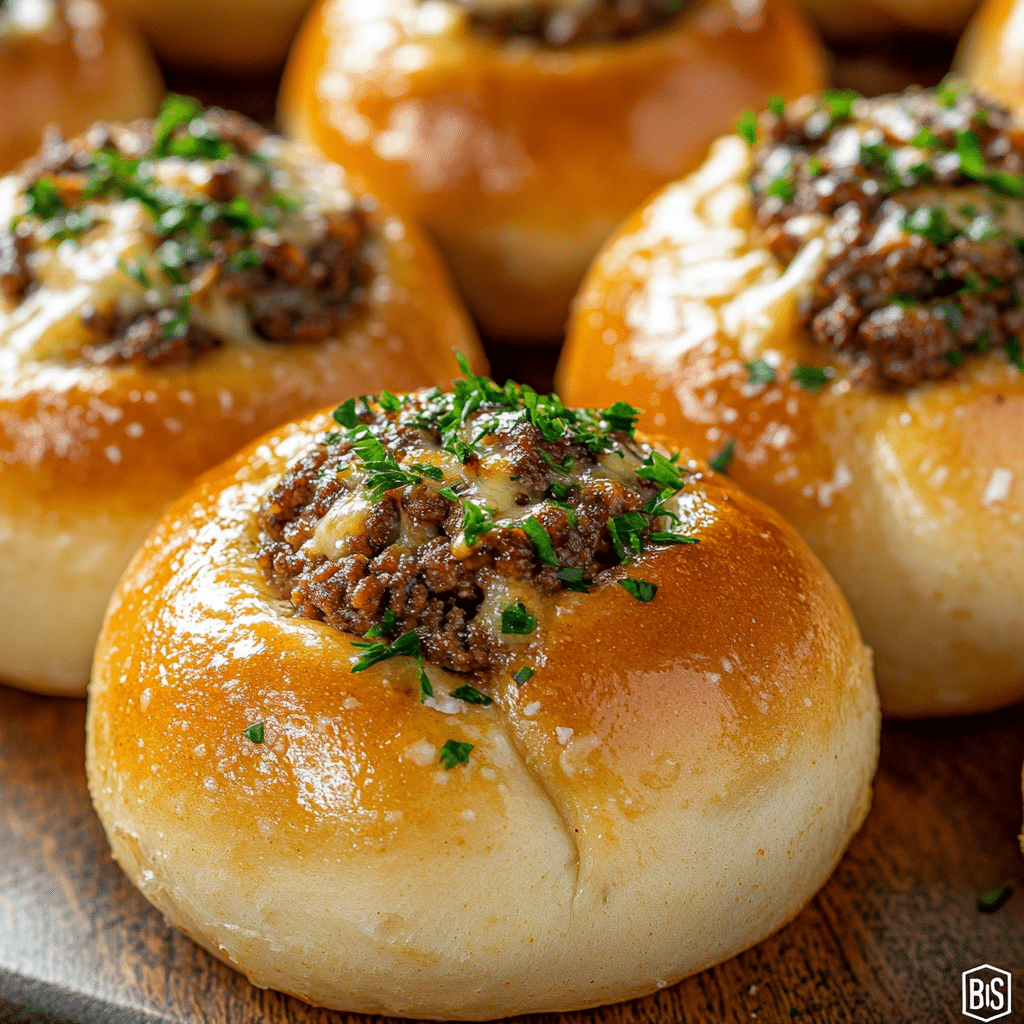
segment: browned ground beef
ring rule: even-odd
[[[321,341],[341,334],[351,313],[363,301],[372,273],[367,257],[369,234],[366,213],[358,208],[326,212],[323,233],[302,250],[266,226],[257,237],[244,227],[227,220],[195,258],[189,258],[178,270],[183,283],[202,279],[202,289],[218,288],[228,299],[245,304],[253,332],[265,340],[280,343]],[[180,309],[165,309],[124,316],[116,310],[83,310],[83,320],[93,336],[81,353],[84,360],[104,364],[126,362],[147,365],[191,362],[222,342],[194,324],[171,334],[164,328],[179,315]],[[50,137],[42,153],[26,166],[27,183],[54,182],[66,210],[79,207],[94,181],[96,154],[139,158],[153,143],[153,122],[138,122],[128,130],[97,125],[83,138],[69,142]],[[21,301],[34,285],[27,258],[35,244],[45,244],[26,230],[32,219],[0,233],[0,291],[12,304]],[[202,113],[209,129],[243,156],[252,155],[268,133],[239,115],[215,109]],[[227,159],[210,159],[210,179],[203,189],[213,204],[228,204],[241,195],[235,166]],[[271,195],[268,183],[242,198],[265,200]],[[162,237],[177,239],[173,229]]]
[[[542,595],[563,589],[555,567],[543,564],[527,535],[518,527],[503,527],[483,534],[467,558],[456,558],[450,545],[463,526],[463,505],[444,496],[429,481],[388,492],[374,505],[363,532],[347,539],[336,560],[300,551],[334,503],[348,493],[348,486],[336,472],[355,458],[350,445],[338,437],[307,452],[268,495],[258,515],[262,533],[258,561],[275,595],[291,601],[300,615],[323,620],[348,633],[363,635],[390,610],[397,618],[396,634],[416,629],[425,658],[454,672],[471,673],[488,669],[508,651],[501,639],[471,622],[483,601],[485,581],[498,577],[525,581]],[[609,533],[609,521],[626,512],[639,512],[658,487],[638,478],[633,486],[598,478],[571,492],[562,508],[550,502],[535,512],[551,541],[558,565],[580,568],[588,581],[619,562]],[[522,491],[519,500],[526,504],[553,498],[553,486],[569,479],[550,467],[540,452],[559,462],[567,456],[584,464],[596,462],[585,446],[568,440],[547,441],[531,422],[503,422],[489,441],[508,455]],[[439,431],[409,424],[412,408],[400,414],[366,413],[361,419],[379,431],[386,448],[400,461],[412,441],[440,442]],[[399,542],[401,518],[427,539],[414,548]],[[493,416],[486,405],[472,419],[482,427]],[[626,435],[615,435],[619,444],[631,444]]]
[[[781,114],[763,116],[756,145],[753,184],[758,220],[770,247],[785,264],[795,256],[800,243],[793,219],[804,214],[825,214],[841,225],[841,243],[832,249],[823,275],[800,310],[815,342],[850,357],[859,373],[894,384],[907,385],[952,374],[968,354],[1001,346],[1019,363],[1024,273],[1021,241],[999,215],[1024,192],[1024,133],[1012,123],[1009,113],[968,93],[910,91],[902,96],[859,101],[850,113],[828,101],[792,104]],[[992,201],[982,210],[954,198],[953,209],[923,204],[911,190],[930,184],[953,190],[969,186],[987,188]],[[851,128],[862,134],[849,159]]]
[[[473,0],[456,0],[457,5],[465,10],[471,26],[480,34],[501,40],[517,37],[533,37],[552,47],[559,47],[629,38],[669,24],[689,5],[689,0],[582,0],[570,8],[558,8],[541,0],[524,0],[501,11],[486,8]]]
[[[179,310],[167,309],[151,314],[143,314],[130,318],[111,313],[104,315],[92,310],[85,311],[82,318],[85,325],[101,337],[108,339],[98,344],[84,346],[81,353],[83,359],[96,365],[115,365],[131,363],[153,366],[187,363],[223,343],[220,339],[192,323],[182,323],[178,326]]]

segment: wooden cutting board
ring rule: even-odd
[[[554,1024],[740,1024],[806,1021],[850,1024],[960,1022],[960,972],[985,962],[1013,972],[1015,1008],[1007,1022],[1024,1021],[1024,863],[1016,839],[1021,827],[1021,766],[1024,759],[1024,707],[996,715],[939,724],[886,724],[873,811],[828,885],[791,925],[757,947],[720,966],[646,999],[580,1013],[536,1018]],[[90,809],[83,769],[84,702],[29,696],[0,686],[0,1024],[55,1024],[66,1021],[129,1024],[367,1024],[370,1018],[323,1011],[277,993],[259,990],[170,928],[128,883],[110,857],[100,825]],[[978,892],[1012,884],[1016,892],[998,912],[983,915],[976,908]]]

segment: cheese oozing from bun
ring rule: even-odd
[[[702,464],[655,448],[634,434],[635,408],[569,409],[554,397],[469,374],[454,389],[359,399],[279,429],[210,474],[168,512],[137,556],[109,608],[90,690],[88,767],[92,796],[119,863],[147,897],[180,928],[254,981],[336,1009],[442,1019],[479,1019],[581,1008],[649,993],[748,947],[794,916],[828,876],[866,812],[877,751],[878,711],[867,653],[835,585],[787,525]]]

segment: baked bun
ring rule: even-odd
[[[741,109],[760,106],[773,93],[796,97],[823,84],[822,55],[809,30],[785,0],[700,0],[682,5],[674,0],[490,2],[474,0],[386,0],[371,7],[360,0],[324,0],[307,19],[289,59],[278,112],[288,132],[363,175],[426,228],[443,251],[463,295],[485,335],[540,340],[562,335],[572,296],[599,246],[621,219],[656,188],[699,163],[712,139],[730,127]]]
[[[88,769],[92,797],[121,867],[169,920],[253,981],[335,1009],[424,1018],[477,1019],[579,1008],[642,995],[735,954],[790,920],[828,877],[868,809],[879,716],[867,651],[838,589],[789,526],[726,480],[657,452],[632,435],[635,409],[568,411],[555,399],[470,376],[450,395],[428,392],[356,402],[280,429],[208,475],[159,522],[123,579],[108,611],[90,687]]]
[[[141,38],[125,24],[112,17],[94,0],[59,3],[52,0],[6,0],[0,7],[0,171],[7,172],[39,149],[44,128],[51,124],[67,134],[78,134],[99,118],[125,120],[152,115],[157,110],[163,90],[160,75]]]
[[[216,72],[257,73],[281,66],[310,0],[107,0],[110,6],[140,28],[161,58],[177,66]]]
[[[874,658],[884,712],[902,716],[965,714],[1007,705],[1024,698],[1024,457],[1017,439],[1024,411],[1021,343],[1024,264],[1016,242],[1024,236],[1024,147],[1005,112],[949,85],[939,91],[856,101],[847,93],[827,93],[743,126],[749,140],[724,138],[698,173],[666,189],[628,222],[596,262],[580,295],[558,378],[569,402],[600,402],[613,393],[648,408],[641,423],[705,454],[796,526],[846,592]]]
[[[484,360],[436,257],[414,231],[368,196],[350,193],[342,169],[273,137],[242,118],[171,97],[156,123],[97,127],[81,140],[56,145],[0,183],[0,601],[6,610],[0,632],[0,679],[36,690],[83,694],[94,644],[109,595],[133,552],[160,512],[199,474],[275,424],[323,404],[328,395],[445,383],[456,369],[452,346]]]
[[[1022,20],[1024,16],[1024,3],[1007,0],[985,0],[961,41],[955,66],[980,91],[1018,111],[1024,106],[1024,56]]]
[[[962,31],[978,4],[978,0],[868,0],[858,3],[837,3],[833,0],[800,0],[801,5],[829,39],[841,42],[861,41],[873,37],[898,34],[909,35],[923,33],[954,38]]]

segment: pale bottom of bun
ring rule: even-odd
[[[68,696],[84,696],[95,645],[109,597],[131,557],[152,524],[152,517],[133,519],[102,514],[68,516],[30,504],[0,517],[0,606],[5,610],[0,628],[0,681],[36,692]]]
[[[117,860],[131,880],[171,923],[254,982],[333,1009],[421,1018],[484,1020],[516,1014],[578,1009],[646,995],[741,952],[791,920],[826,881],[867,813],[877,748],[878,712],[867,653],[844,673],[850,699],[833,725],[800,753],[758,746],[750,757],[778,765],[755,785],[731,778],[680,784],[695,795],[680,814],[641,813],[587,844],[562,817],[499,729],[470,733],[475,756],[498,768],[505,782],[502,814],[488,817],[486,843],[458,844],[443,835],[423,836],[423,852],[327,842],[323,836],[295,835],[288,824],[261,815],[259,799],[243,823],[217,809],[215,779],[197,780],[210,792],[129,791],[89,752],[91,791]],[[309,786],[345,785],[345,766],[309,765]],[[105,685],[94,683],[93,703],[103,704]],[[316,717],[312,709],[294,706],[295,715]],[[90,716],[91,735],[104,729]]]

